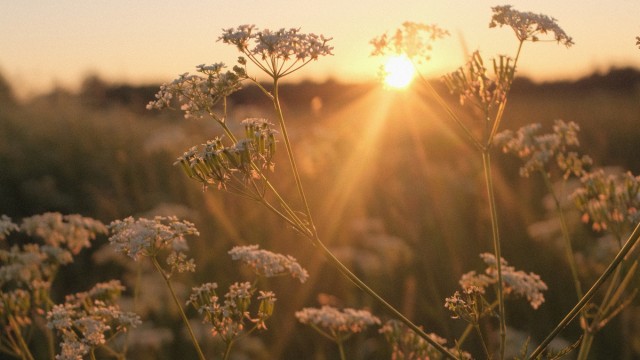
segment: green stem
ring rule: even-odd
[[[529,357],[530,360],[534,359],[544,351],[549,344],[585,307],[599,289],[620,264],[631,250],[636,244],[640,238],[640,223],[638,223],[624,245],[607,268],[582,298],[574,307],[549,334]]]
[[[223,360],[225,360],[229,359],[230,353],[231,353],[231,349],[233,344],[233,341],[229,341],[226,346],[225,352],[223,358]]]
[[[487,347],[484,337],[480,328],[478,324],[476,323],[477,324],[473,324],[473,327],[476,331],[480,339],[487,359],[491,359],[492,357]]]
[[[577,269],[570,236],[566,219],[564,212],[562,209],[560,202],[553,189],[549,176],[549,174],[543,171],[542,174],[544,181],[548,191],[552,197],[560,219],[562,236],[565,243],[565,252],[570,268],[576,292],[578,299],[582,298],[583,292]]]
[[[345,360],[347,359],[345,355],[343,343],[340,339],[336,339],[336,343],[337,343],[339,349],[340,357],[341,360]]]
[[[316,238],[316,244],[324,254],[327,259],[346,277],[351,281],[359,288],[370,296],[375,300],[386,310],[416,333],[418,335],[439,351],[446,357],[452,359],[456,359],[456,356],[447,349],[427,335],[423,330],[412,322],[369,287],[346,267],[320,240]]]
[[[156,257],[151,257],[152,262],[156,269],[162,276],[166,284],[170,291],[172,297],[178,309],[182,319],[188,331],[195,348],[198,354],[198,358],[201,360],[205,360],[204,354],[203,354],[198,342],[189,323],[188,319],[174,290],[169,278],[158,262]]]
[[[297,189],[304,206],[310,232],[304,233],[313,243],[319,247],[326,257],[339,271],[359,288],[370,296],[379,303],[384,308],[392,314],[448,358],[453,359],[457,358],[443,346],[431,338],[421,329],[388,303],[354,274],[339,260],[333,254],[320,240],[315,227],[304,191],[299,173],[295,161],[282,110],[279,100],[278,78],[274,76],[273,102],[278,118],[288,155],[291,167],[295,180]]]
[[[12,331],[16,334],[18,345],[18,350],[21,358],[25,360],[34,360],[33,356],[30,351],[29,348],[22,335],[20,327],[17,322],[13,316],[9,316],[9,325]]]
[[[482,152],[482,157],[489,204],[491,218],[494,253],[498,275],[497,290],[499,320],[500,348],[500,359],[504,358],[505,345],[506,341],[506,315],[504,300],[503,281],[501,259],[501,246],[499,234],[498,219],[492,176],[490,156],[489,150],[488,149]]]
[[[292,148],[285,123],[284,117],[279,100],[279,92],[278,77],[274,78],[273,102],[278,118],[279,124],[281,129],[285,144],[290,164],[294,177],[297,189],[304,207],[305,213],[313,234],[315,235],[316,233],[307,199],[304,192],[301,180],[294,157]]]

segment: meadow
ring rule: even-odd
[[[194,223],[201,235],[189,239],[189,254],[198,266],[194,274],[172,274],[178,296],[186,301],[191,288],[205,282],[217,282],[222,289],[241,279],[251,279],[251,271],[231,259],[227,253],[235,246],[257,244],[274,252],[291,255],[309,272],[309,279],[302,284],[280,276],[259,281],[277,295],[276,312],[266,323],[267,331],[255,332],[235,344],[230,359],[339,359],[338,347],[299,322],[293,314],[303,308],[330,305],[340,308],[367,309],[384,322],[393,316],[348,280],[300,232],[251,200],[192,181],[175,162],[191,145],[205,143],[218,133],[211,119],[184,119],[181,111],[144,110],[159,86],[137,86],[105,83],[98,76],[88,78],[77,94],[60,89],[27,101],[16,101],[7,82],[0,83],[0,211],[18,223],[20,219],[43,213],[79,214],[107,223],[128,217],[176,216]],[[324,243],[349,269],[412,321],[452,342],[468,327],[445,309],[443,301],[458,289],[461,275],[484,266],[479,254],[491,249],[491,227],[481,158],[430,93],[417,82],[404,92],[386,89],[379,84],[353,84],[332,80],[322,83],[305,82],[281,84],[280,95],[307,200]],[[530,341],[530,352],[577,302],[551,198],[541,178],[519,176],[520,161],[496,147],[492,166],[503,257],[514,267],[538,274],[548,287],[543,305],[533,311],[525,299],[510,302],[506,315],[510,326],[505,358],[520,356],[523,345]],[[615,69],[578,80],[540,84],[518,77],[512,86],[500,130],[519,128],[534,122],[549,130],[557,119],[579,123],[580,149],[590,155],[595,166],[640,173],[637,138],[640,115],[640,73],[633,69]],[[127,359],[198,358],[183,323],[161,279],[148,264],[136,266],[110,247],[107,235],[101,234],[69,264],[60,268],[50,291],[55,303],[63,302],[65,295],[85,291],[97,283],[119,278],[126,287],[120,303],[124,310],[135,308],[144,321],[126,336]],[[578,275],[586,288],[595,281],[616,253],[566,199],[562,201],[577,260]],[[591,359],[640,359],[640,305],[634,297],[593,341]],[[257,85],[249,85],[229,96],[225,105],[226,121],[232,132],[242,132],[242,119],[271,116],[274,106],[263,98]],[[375,326],[349,338],[343,346],[348,359],[389,359],[392,350]],[[212,339],[192,308],[186,310],[204,354],[213,359],[224,346]],[[557,352],[572,345],[583,333],[576,319],[552,343]],[[298,190],[293,177],[271,175],[269,179],[285,198],[296,198]],[[288,159],[281,140],[273,160],[276,172],[286,171]],[[470,336],[463,348],[476,358],[484,357],[481,340]],[[459,101],[439,79],[431,81],[452,109]],[[47,349],[35,333],[30,333],[35,358],[47,358]],[[498,334],[499,321],[492,317],[481,324],[487,337]],[[13,234],[0,244],[4,250],[28,240],[25,234]],[[577,178],[567,181],[567,188],[578,187]],[[638,276],[633,277],[630,288],[638,288]],[[602,290],[595,298],[607,297]]]

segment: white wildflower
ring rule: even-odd
[[[572,38],[568,36],[562,28],[557,24],[557,20],[546,15],[529,12],[523,12],[515,10],[509,5],[504,6],[497,6],[492,8],[493,14],[489,27],[510,26],[514,31],[519,41],[540,41],[540,35],[545,35],[549,33],[553,33],[553,39],[558,42],[568,47],[574,44]]]
[[[295,258],[289,255],[278,254],[265,250],[261,250],[258,245],[251,245],[249,246],[237,246],[228,252],[234,260],[240,260],[249,266],[260,276],[271,277],[289,274],[303,283],[308,279],[308,272],[300,266]]]
[[[380,324],[380,320],[368,311],[349,308],[342,310],[326,305],[321,308],[304,308],[300,311],[296,311],[295,315],[300,323],[315,326],[328,331],[332,334],[341,334],[358,333],[364,331],[367,327]]]

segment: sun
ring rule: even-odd
[[[415,76],[415,69],[410,59],[405,55],[397,55],[388,58],[384,65],[384,83],[388,86],[395,89],[403,89],[409,86]]]

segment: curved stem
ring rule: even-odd
[[[490,210],[492,230],[492,235],[495,259],[498,276],[497,287],[498,309],[500,325],[499,324],[500,342],[500,359],[504,359],[504,354],[506,339],[506,314],[504,300],[502,268],[501,246],[499,234],[498,221],[491,168],[490,154],[488,150],[482,151],[482,158]]]
[[[177,297],[169,278],[158,262],[156,257],[151,257],[152,262],[157,271],[161,274],[166,284],[170,291],[172,297],[178,309],[182,319],[188,331],[195,348],[198,354],[198,358],[201,360],[205,360],[204,354],[203,354],[198,342],[186,316],[180,302]]]
[[[628,238],[627,241],[607,268],[582,298],[566,316],[561,321],[545,339],[541,343],[529,357],[530,360],[534,359],[544,351],[551,341],[574,319],[577,314],[581,312],[588,303],[593,297],[597,291],[620,264],[631,250],[636,244],[640,238],[640,223],[639,223]]]

